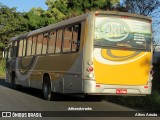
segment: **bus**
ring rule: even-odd
[[[33,88],[42,89],[44,98],[49,101],[55,94],[53,93],[72,94],[81,94],[85,96],[89,96],[93,98],[98,96],[113,95],[143,96],[151,94],[152,80],[152,56],[153,48],[152,37],[151,18],[144,16],[129,13],[112,11],[94,11],[53,24],[12,38],[11,39],[5,51],[6,61],[6,82],[9,82],[12,86],[14,88],[19,85]]]

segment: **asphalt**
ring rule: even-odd
[[[82,120],[80,119],[95,120],[102,120],[110,119],[108,120],[116,119],[121,120],[132,119],[130,120],[139,119],[143,119],[148,120],[152,117],[133,117],[135,116],[127,117],[116,117],[116,112],[114,117],[114,112],[113,114],[112,112],[113,116],[108,117],[100,116],[98,112],[94,112],[95,117],[85,117],[83,116],[87,116],[88,112],[84,113],[79,112],[79,117],[74,117],[64,116],[65,113],[63,111],[68,111],[68,109],[72,107],[75,108],[88,108],[92,109],[90,111],[118,111],[125,111],[121,113],[123,114],[129,114],[129,111],[139,112],[139,110],[137,109],[127,107],[120,104],[118,104],[109,100],[95,101],[90,101],[86,100],[83,96],[71,95],[67,95],[57,94],[56,93],[54,98],[52,101],[48,101],[44,100],[42,94],[41,90],[30,88],[22,87],[21,89],[17,90],[12,89],[9,84],[4,81],[5,80],[0,80],[0,110],[1,112],[8,111],[8,112],[13,111],[23,112],[27,111],[36,112],[42,112],[49,111],[54,114],[54,111],[61,111],[63,112],[59,113],[61,115],[54,117],[47,118],[49,117],[41,118],[24,118],[22,119],[31,119],[35,120],[36,119],[40,120],[43,119],[45,120],[50,119],[54,119],[63,120],[63,119],[67,120],[71,119],[72,120],[77,119]],[[13,119],[17,120],[22,118],[12,118]],[[152,118],[153,119],[159,119],[157,116],[156,118]],[[0,120],[2,119],[1,117]],[[7,118],[2,118],[5,119]]]

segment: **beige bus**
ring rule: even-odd
[[[42,89],[45,100],[50,100],[54,93],[76,93],[94,97],[106,95],[130,95],[128,96],[137,95],[146,95],[151,94],[152,78],[152,40],[151,19],[147,17],[134,14],[119,12],[98,11],[92,12],[53,24],[27,33],[19,36],[14,37],[9,41],[9,45],[6,49],[6,82],[9,82],[14,88],[18,85]]]

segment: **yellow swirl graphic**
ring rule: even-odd
[[[137,60],[141,58],[145,55],[146,55],[146,52],[133,51],[129,51],[117,50],[105,49],[95,48],[94,53],[94,58],[99,62],[105,64],[117,65],[120,64],[125,64],[136,61]]]

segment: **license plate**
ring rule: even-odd
[[[127,94],[127,89],[116,89],[116,94]]]

